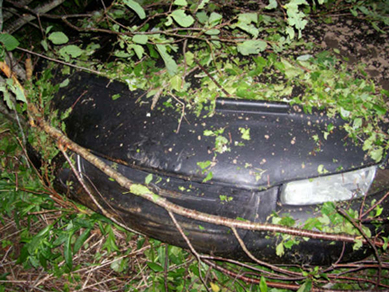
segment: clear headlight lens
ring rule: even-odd
[[[375,176],[377,166],[370,167],[354,171],[338,174],[291,182],[284,185],[281,189],[281,203],[289,205],[305,205],[318,204],[330,201],[340,201],[352,199],[365,195],[368,191]]]

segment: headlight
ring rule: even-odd
[[[339,174],[320,177],[287,183],[281,187],[281,203],[289,205],[305,205],[318,204],[330,201],[340,201],[352,199],[366,195],[375,176],[377,166],[373,166],[362,169]]]

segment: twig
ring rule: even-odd
[[[379,205],[385,200],[389,197],[389,192],[388,192],[379,200],[365,212],[361,215],[361,218],[365,217],[367,215]]]
[[[169,291],[168,282],[168,276],[169,258],[169,247],[166,243],[165,245],[165,252],[164,269],[164,278],[165,292],[167,292]]]
[[[169,94],[181,105],[182,111],[181,109],[181,114],[178,126],[176,132],[177,133],[179,133],[182,121],[185,116],[185,104],[181,101],[173,94],[170,92]]]
[[[360,225],[355,222],[343,209],[339,208],[338,207],[338,212],[343,216],[356,228],[357,228],[360,233],[367,242],[370,245],[374,252],[374,254],[376,258],[379,265],[378,266],[378,275],[376,284],[376,288],[378,287],[381,282],[382,270],[382,261],[378,253],[378,251],[376,247],[371,240],[366,234],[363,230]]]
[[[213,267],[214,269],[218,270],[227,275],[234,278],[234,279],[238,279],[243,281],[247,283],[258,284],[260,284],[260,280],[244,276],[231,271],[216,264],[209,260],[205,259],[204,258],[204,262],[209,265]],[[283,289],[298,290],[300,286],[295,284],[280,283],[274,282],[270,282],[266,281],[267,286],[270,287]]]
[[[217,87],[219,87],[220,90],[224,93],[226,97],[231,97],[231,95],[220,85],[206,69],[201,65],[197,59],[194,59],[194,60],[199,67],[200,67],[202,71],[204,71],[209,78],[214,82]]]
[[[174,215],[171,211],[168,211],[168,213],[179,232],[184,239],[192,253],[196,257],[198,262],[199,276],[204,286],[208,292],[209,292],[209,288],[208,288],[206,283],[202,276],[201,271],[201,267],[200,265],[202,261],[201,256],[201,255],[197,253],[187,236],[185,234],[181,227],[177,221]]]
[[[254,256],[247,248],[237,231],[235,227],[231,228],[234,234],[240,245],[244,251],[250,258],[251,259],[258,264],[263,266],[268,267],[277,272],[289,275],[291,274],[296,276],[299,277],[293,280],[300,280],[305,279],[303,278],[301,273],[285,270],[276,266],[268,264],[268,263],[261,261]]]
[[[102,72],[98,71],[88,68],[80,66],[79,66],[66,62],[56,59],[49,57],[39,53],[34,52],[30,50],[25,49],[20,47],[17,47],[18,50],[40,57],[41,57],[48,60],[71,67],[89,72],[99,75],[104,75]]]

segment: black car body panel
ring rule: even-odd
[[[286,212],[298,220],[303,221],[318,214],[318,206],[282,206],[279,202],[280,185],[287,182],[319,176],[318,168],[325,169],[327,175],[356,169],[375,164],[362,149],[347,138],[347,133],[341,126],[346,122],[337,117],[329,118],[324,111],[315,110],[310,114],[304,113],[300,107],[277,103],[220,99],[215,102],[213,111],[196,114],[186,109],[184,116],[181,108],[171,105],[175,98],[161,97],[153,110],[143,91],[129,91],[127,85],[85,73],[76,73],[72,77],[68,87],[63,88],[55,101],[55,108],[62,112],[72,108],[69,117],[65,120],[67,135],[78,144],[88,149],[136,183],[144,183],[147,176],[153,174],[149,187],[172,202],[184,207],[211,214],[229,218],[240,218],[256,222],[269,222],[272,214]],[[100,204],[134,230],[172,244],[187,247],[185,241],[179,233],[165,210],[125,190],[79,156],[76,164],[85,181],[97,194]],[[356,260],[366,256],[372,251],[367,248],[354,251],[351,244],[344,245],[340,243],[303,239],[282,257],[276,255],[275,248],[281,238],[269,232],[238,231],[249,250],[260,259],[276,263],[330,264],[342,257],[342,261]],[[200,252],[238,259],[248,259],[229,228],[176,216],[195,249]],[[58,175],[58,185],[63,190],[67,189],[66,184],[69,180],[74,182],[71,196],[100,212],[69,170],[62,170]],[[366,204],[381,197],[386,186],[380,186],[376,194],[368,197]],[[209,167],[202,169],[197,162],[210,162]],[[388,178],[388,170],[380,170],[380,175]],[[359,209],[360,199],[347,204],[353,204]],[[208,173],[212,171],[212,178],[205,182]],[[217,144],[216,137],[221,137],[222,144]],[[324,138],[331,123],[331,132]],[[386,233],[389,226],[384,224],[383,228]],[[223,202],[221,195],[230,198]]]
[[[228,100],[217,100],[215,112],[209,117],[186,113],[180,124],[181,110],[169,109],[166,98],[162,98],[155,109],[151,111],[151,100],[144,99],[145,91],[128,91],[126,85],[81,72],[72,78],[71,92],[65,89],[66,95],[65,103],[58,104],[58,108],[62,110],[73,107],[71,116],[66,122],[68,137],[99,155],[129,165],[135,165],[144,169],[183,177],[196,181],[202,181],[206,175],[196,163],[202,161],[215,161],[211,170],[213,174],[212,182],[255,189],[262,187],[267,188],[287,181],[318,176],[318,166],[322,164],[329,174],[375,164],[357,145],[349,139],[346,131],[341,128],[345,121],[338,118],[328,118],[325,113],[317,111],[312,114],[303,113],[300,107],[291,107],[287,104]],[[224,128],[222,136],[229,140],[224,153],[215,152],[215,136],[204,136],[204,131],[216,131]],[[250,129],[250,140],[243,140],[240,129]],[[324,139],[323,135],[330,123],[336,128]],[[120,98],[112,99],[116,94],[120,94]],[[319,141],[313,140],[315,135],[319,136]]]

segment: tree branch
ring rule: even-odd
[[[13,23],[9,25],[6,31],[10,34],[12,34],[18,30],[27,23],[35,19],[37,15],[46,13],[47,12],[62,4],[65,0],[53,0],[50,2],[45,4],[34,9],[33,12],[35,15],[27,15],[24,17],[19,19]],[[15,6],[20,8],[24,8],[24,5],[12,1],[6,0],[8,2]]]

